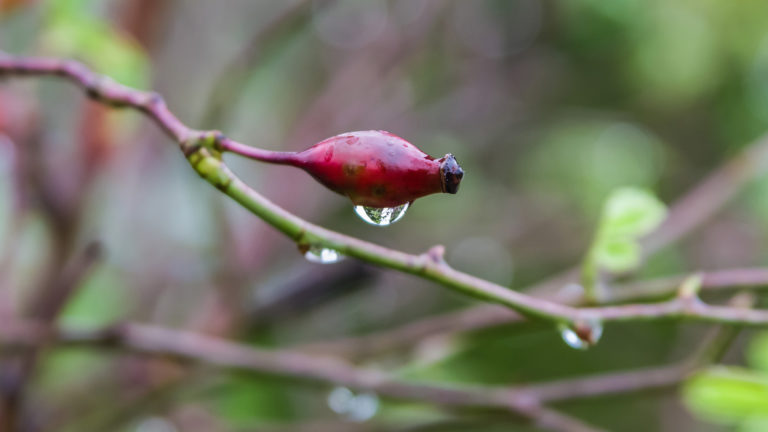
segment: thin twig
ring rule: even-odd
[[[397,399],[427,402],[446,407],[480,407],[504,410],[531,421],[544,428],[563,431],[596,431],[577,420],[545,407],[527,393],[502,388],[492,389],[477,387],[451,387],[411,382],[391,377],[382,371],[358,368],[339,359],[318,357],[290,351],[264,350],[194,333],[172,330],[160,327],[131,323],[100,330],[78,330],[62,328],[55,329],[30,322],[17,322],[5,326],[0,332],[0,342],[4,349],[45,345],[73,345],[91,347],[111,347],[129,350],[130,352],[201,363],[222,367],[239,369],[325,384],[346,386],[357,390],[374,392],[380,395]]]
[[[443,385],[416,383],[393,377],[381,371],[359,368],[337,358],[324,358],[287,350],[264,350],[198,334],[146,325],[129,323],[107,329],[86,331],[63,328],[54,329],[31,322],[18,322],[5,326],[0,333],[0,343],[6,348],[37,346],[41,344],[71,345],[125,349],[132,352],[292,378],[317,383],[346,386],[356,390],[374,392],[382,396],[398,399],[425,402],[448,407],[477,407],[499,409],[516,414],[549,429],[572,431],[593,429],[576,420],[544,407],[545,403],[670,387],[676,385],[701,365],[718,360],[710,354],[717,352],[732,338],[733,333],[723,333],[721,328],[715,330],[692,355],[677,364],[640,370],[617,372],[524,385],[501,387],[448,387]]]
[[[313,352],[325,352],[357,359],[369,357],[385,352],[413,346],[426,339],[433,336],[457,333],[457,329],[468,331],[505,323],[522,322],[524,317],[509,310],[494,306],[480,306],[456,312],[450,312],[409,323],[393,328],[354,337],[346,337],[333,340],[307,343],[295,348]],[[672,297],[688,275],[678,275],[615,285],[603,290],[601,303],[612,303],[665,298]],[[763,287],[768,286],[768,268],[742,268],[702,272],[702,292]],[[585,299],[579,290],[564,290],[554,299],[558,302],[571,305],[582,305]],[[480,308],[487,308],[486,315],[475,313]]]

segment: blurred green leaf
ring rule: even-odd
[[[650,188],[658,181],[664,156],[662,143],[648,130],[636,124],[605,119],[571,117],[547,127],[530,152],[519,159],[518,172],[521,176],[521,180],[532,185],[537,193],[558,196],[578,207],[591,219],[598,217],[606,196],[617,187],[628,185]]]
[[[610,238],[619,237],[638,238],[651,232],[662,222],[666,215],[666,206],[648,191],[642,189],[627,187],[622,187],[613,191],[606,201],[600,228],[603,236]]]
[[[624,272],[634,269],[641,263],[641,251],[638,239],[654,230],[664,219],[666,215],[666,207],[656,197],[646,190],[635,188],[623,187],[615,190],[611,193],[605,203],[602,217],[597,232],[592,251],[597,266],[613,272]]]
[[[764,432],[768,430],[768,416],[764,417],[756,417],[750,418],[741,423],[740,427],[738,429],[739,432]]]
[[[768,332],[761,332],[752,338],[747,353],[748,363],[754,368],[764,372],[768,373]]]
[[[244,427],[251,426],[260,422],[277,422],[291,420],[294,414],[285,385],[277,380],[263,379],[251,374],[235,373],[227,376],[214,397],[214,406],[218,416],[225,420],[234,427]]]
[[[87,327],[97,327],[111,324],[130,313],[131,299],[131,293],[125,286],[126,279],[116,269],[107,267],[100,267],[91,274],[82,286],[78,288],[73,297],[66,305],[59,319],[60,323],[67,325]]]
[[[114,26],[107,20],[94,14],[91,0],[52,0],[50,4],[46,28],[41,38],[44,49],[55,55],[78,58],[86,62],[100,72],[123,84],[135,87],[145,87],[148,68],[148,58],[137,42]]]
[[[612,272],[624,272],[629,271],[637,267],[640,263],[641,257],[640,248],[636,241],[626,238],[618,238],[616,239],[610,239],[601,242],[596,250],[596,258],[600,267]]]
[[[717,422],[730,423],[736,423],[749,418],[768,416],[768,376],[755,373],[751,371],[742,369],[721,367],[716,367],[701,372],[688,379],[683,388],[683,399],[689,409],[702,418]]]
[[[632,60],[626,64],[636,86],[638,96],[667,106],[686,105],[715,87],[721,73],[720,60],[718,55],[716,35],[706,14],[699,2],[677,2],[655,1],[647,27],[638,29]]]

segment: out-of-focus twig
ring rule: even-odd
[[[0,331],[0,343],[5,349],[50,344],[111,347],[149,355],[154,355],[222,367],[239,369],[332,385],[342,385],[358,390],[370,391],[391,398],[424,402],[449,407],[479,407],[499,409],[511,412],[548,429],[572,431],[593,429],[576,420],[546,408],[543,404],[559,401],[667,387],[677,384],[697,368],[718,358],[723,349],[732,338],[734,328],[716,329],[689,358],[670,366],[633,371],[624,371],[577,378],[509,387],[456,387],[412,382],[393,377],[381,371],[357,367],[337,358],[313,356],[290,350],[265,350],[198,334],[145,325],[129,323],[106,329],[86,331],[38,325],[32,321],[11,323]],[[743,301],[733,307],[746,307]]]
[[[41,326],[30,321],[10,324],[0,331],[0,343],[6,350],[47,344],[112,347],[149,355],[154,355],[222,367],[233,368],[327,384],[347,386],[354,389],[370,391],[396,399],[419,401],[449,407],[481,407],[498,409],[510,412],[547,429],[565,431],[594,431],[595,429],[575,419],[545,407],[526,393],[518,394],[517,390],[478,388],[455,388],[429,384],[415,383],[394,378],[381,371],[358,368],[338,359],[317,357],[290,351],[264,350],[198,334],[145,325],[129,323],[101,330],[88,331]]]
[[[307,343],[297,348],[314,352],[323,352],[332,353],[350,358],[363,358],[373,356],[384,352],[413,346],[430,337],[441,334],[452,334],[459,328],[468,331],[502,323],[512,323],[524,320],[523,316],[499,307],[491,306],[487,307],[488,313],[484,316],[475,312],[485,306],[479,306],[459,312],[452,312],[420,320],[397,327],[355,337],[347,337],[334,340]],[[613,285],[602,293],[601,303],[612,303],[662,298],[672,296],[688,275],[681,275]],[[701,288],[703,292],[761,287],[768,287],[768,268],[742,268],[740,269],[727,269],[700,273],[702,277]],[[556,297],[557,301],[565,304],[578,305],[585,301],[579,290],[564,290]]]
[[[59,279],[44,292],[48,294],[32,304],[30,315],[33,319],[41,323],[51,323],[58,314],[74,290],[81,282],[101,256],[101,249],[99,245],[94,243],[86,247],[83,253],[76,255],[65,267]],[[7,360],[6,367],[2,371],[2,404],[0,404],[0,417],[4,420],[0,425],[0,430],[12,431],[19,428],[20,416],[26,391],[26,384],[37,365],[39,346],[30,346],[18,353],[16,357]]]

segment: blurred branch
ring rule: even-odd
[[[79,62],[49,58],[18,57],[3,55],[0,59],[0,75],[13,77],[22,76],[56,76],[65,78],[83,89],[89,97],[111,106],[136,108],[151,118],[172,138],[178,143],[195,171],[208,182],[300,245],[313,245],[333,249],[343,254],[381,266],[422,277],[464,294],[504,305],[526,316],[580,327],[595,320],[604,321],[646,320],[676,318],[733,324],[768,325],[768,311],[745,310],[731,307],[706,305],[695,299],[676,298],[663,303],[584,308],[577,308],[523,294],[494,283],[453,269],[443,259],[443,247],[437,246],[422,254],[414,255],[386,248],[329,230],[310,223],[279,207],[242,182],[220,159],[220,149],[243,145],[227,138],[217,131],[199,131],[187,127],[171,112],[159,94],[132,89],[95,73]]]
[[[434,316],[397,327],[355,337],[347,337],[334,340],[309,343],[295,348],[315,352],[326,352],[358,359],[373,356],[384,352],[412,346],[431,336],[457,332],[457,328],[468,331],[501,324],[507,324],[524,321],[524,317],[509,310],[496,307],[488,307],[488,312],[484,316],[475,312],[485,306],[481,306],[460,311]],[[600,303],[613,303],[664,298],[672,297],[688,275],[680,275],[614,285],[601,292]],[[742,268],[712,271],[700,273],[702,277],[701,288],[702,292],[762,287],[768,286],[768,268]],[[564,290],[554,299],[561,303],[573,305],[583,304],[584,299],[580,290]]]
[[[32,305],[30,312],[31,317],[42,323],[49,323],[53,322],[66,302],[101,257],[101,249],[98,244],[94,243],[88,245],[82,253],[76,254],[58,275],[49,278],[52,282]],[[0,402],[0,430],[10,432],[18,429],[23,422],[20,418],[24,402],[27,383],[33,374],[38,362],[39,347],[33,346],[21,351],[16,357],[7,360],[4,366],[0,371],[2,398]]]
[[[604,294],[601,300],[604,303],[612,303],[628,301],[636,301],[642,299],[663,298],[674,294],[676,290],[689,275],[678,275],[647,280],[618,284],[609,288]],[[730,290],[768,286],[768,268],[736,268],[711,271],[707,272],[699,272],[702,278],[701,283],[701,292],[712,291]]]
[[[528,387],[522,392],[517,389],[472,387],[458,388],[411,382],[392,377],[380,371],[358,368],[338,359],[312,356],[297,352],[259,349],[224,340],[193,333],[146,325],[129,323],[101,330],[78,330],[38,325],[31,321],[11,323],[0,330],[0,342],[5,349],[53,344],[57,345],[114,347],[138,353],[239,369],[319,383],[345,386],[358,390],[370,391],[390,398],[432,403],[442,406],[458,408],[480,407],[504,410],[528,420],[543,428],[564,431],[592,431],[597,430],[574,419],[542,406],[539,400],[531,397],[534,393]]]
[[[460,408],[478,407],[498,409],[513,413],[548,429],[566,431],[596,430],[577,420],[547,408],[543,404],[558,401],[668,387],[680,382],[701,365],[717,360],[738,329],[732,327],[716,329],[690,357],[674,365],[635,371],[628,371],[509,387],[451,387],[406,381],[377,370],[359,368],[337,358],[313,356],[290,350],[265,350],[199,334],[140,324],[128,323],[101,330],[78,330],[62,327],[56,328],[28,321],[7,324],[0,332],[0,343],[6,349],[35,346],[43,344],[93,347],[97,346],[122,349],[137,353],[274,375],[325,384],[346,386],[356,390],[374,392],[380,395],[397,399],[425,402],[447,407]],[[751,298],[736,297],[735,307],[744,308],[751,304]]]
[[[708,364],[718,362],[741,329],[739,326],[717,326],[709,332],[696,350],[684,360],[672,365],[635,371],[612,373],[564,380],[534,385],[522,389],[523,392],[528,392],[536,399],[542,402],[553,402],[576,398],[580,398],[674,386],[682,381],[699,368]],[[748,294],[741,294],[733,297],[729,303],[735,307],[745,309],[751,308],[754,303],[754,297]]]
[[[31,317],[44,321],[50,322],[57,316],[66,303],[76,288],[99,261],[103,254],[101,245],[95,242],[87,245],[83,251],[72,259],[54,285],[47,291],[47,295],[32,305],[29,313]]]

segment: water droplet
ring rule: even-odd
[[[345,256],[335,250],[318,246],[310,246],[308,250],[304,254],[305,258],[309,261],[314,263],[329,264],[335,263],[341,261]]]
[[[601,337],[603,332],[603,325],[598,321],[594,320],[592,321],[584,322],[571,326],[564,324],[558,325],[558,330],[563,340],[569,347],[581,350],[585,350],[597,344]]]
[[[330,409],[336,413],[342,415],[348,420],[356,422],[363,422],[368,420],[374,416],[378,410],[379,404],[379,400],[376,394],[367,392],[356,394],[346,387],[336,387],[328,395],[327,402]]]
[[[406,203],[397,207],[385,208],[377,208],[361,206],[355,206],[354,209],[357,215],[366,222],[378,226],[386,226],[398,221],[403,217],[410,203]]]

